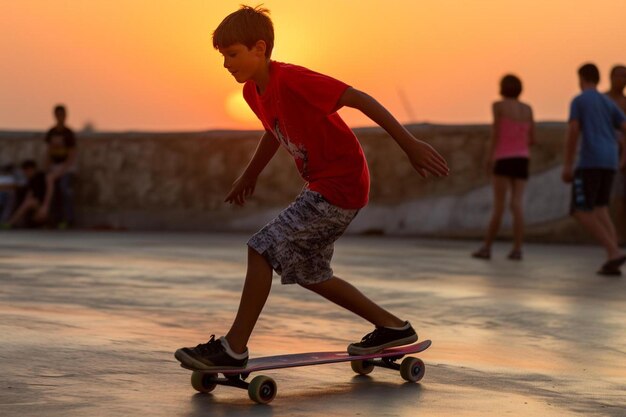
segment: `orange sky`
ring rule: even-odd
[[[607,72],[614,63],[626,63],[626,0],[525,0],[421,0],[318,0],[314,2],[266,0],[264,5],[271,10],[277,38],[273,59],[298,64],[333,76],[375,96],[405,123],[412,119],[400,96],[405,95],[415,120],[446,123],[487,122],[490,118],[490,103],[497,98],[497,81],[506,72],[517,73],[526,85],[522,99],[533,105],[538,120],[562,120],[566,115],[569,100],[577,93],[575,69],[585,61],[596,62],[603,75],[601,89],[607,88]],[[225,15],[237,9],[242,0],[65,0],[23,0],[3,2],[0,10],[0,129],[41,130],[52,124],[51,107],[59,101],[68,105],[70,125],[79,130],[89,121],[99,130],[202,130],[218,128],[256,128],[261,125],[246,118],[247,111],[240,103],[241,88],[223,68],[220,55],[211,47],[211,33]],[[341,111],[352,127],[371,124],[367,119],[351,109]]]

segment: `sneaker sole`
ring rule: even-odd
[[[598,275],[607,276],[620,276],[622,275],[621,270],[617,269],[610,270],[608,269],[603,269],[605,268],[598,270],[597,273]]]
[[[200,370],[223,369],[240,369],[245,368],[245,365],[241,366],[236,366],[208,365],[187,354],[181,349],[180,349],[175,352],[174,356],[180,363],[189,368]]]
[[[408,345],[413,343],[418,340],[417,334],[405,338],[393,341],[386,344],[374,347],[368,348],[362,348],[356,347],[352,345],[348,346],[348,353],[353,356],[373,354],[378,353],[385,349],[395,347]]]

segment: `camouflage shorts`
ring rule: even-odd
[[[340,237],[359,211],[343,209],[333,205],[326,201],[321,194],[310,190],[304,190],[289,207],[284,210],[273,220],[265,226],[248,241],[248,246],[265,257],[272,267],[281,277],[282,284],[313,284],[323,282],[333,277],[333,271],[330,265],[334,249],[334,242]]]

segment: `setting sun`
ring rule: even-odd
[[[260,122],[256,116],[249,107],[242,95],[241,89],[228,95],[225,104],[227,113],[233,121],[238,122],[242,128],[256,128],[261,129],[262,127]]]

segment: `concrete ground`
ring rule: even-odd
[[[599,248],[585,246],[527,245],[524,262],[506,261],[507,244],[499,243],[490,263],[468,257],[478,242],[401,239],[374,237],[344,237],[337,243],[334,271],[399,316],[411,320],[422,338],[433,340],[431,348],[419,355],[426,363],[426,375],[420,384],[404,383],[397,372],[379,368],[367,377],[355,376],[347,363],[265,372],[278,382],[278,396],[268,407],[252,404],[244,390],[220,386],[211,394],[196,394],[189,384],[189,372],[179,367],[172,354],[178,347],[205,342],[211,334],[224,334],[236,311],[246,265],[246,235],[134,233],[32,232],[0,232],[0,413],[3,417],[76,416],[302,416],[321,415],[344,416],[626,416],[626,278],[607,278],[594,275],[604,256]],[[340,349],[371,330],[368,324],[297,286],[275,285],[250,343],[251,356]]]

